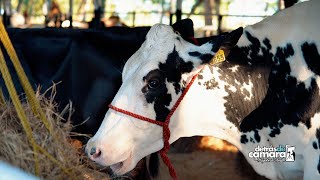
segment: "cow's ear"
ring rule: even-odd
[[[230,51],[237,43],[243,33],[243,28],[241,27],[231,32],[226,35],[227,36],[225,40],[223,41],[221,47],[220,45],[220,49],[222,49],[223,50],[226,57],[229,55]]]
[[[224,51],[225,56],[227,57],[230,52],[230,51],[237,43],[243,33],[243,28],[241,27],[237,29],[228,33],[224,33],[220,35],[214,39],[209,42],[210,43],[212,44],[212,51],[215,53],[220,49]]]
[[[192,57],[198,57],[196,58],[192,58],[192,62],[194,63],[195,67],[198,67],[200,65],[206,64],[208,63],[212,64],[219,62],[226,60],[225,59],[229,54],[231,50],[237,43],[243,33],[243,28],[241,27],[229,33],[224,33],[217,36],[211,37],[210,41],[200,46],[194,46],[194,45],[189,49],[188,50],[188,54]],[[223,55],[222,53],[221,51],[223,51]]]
[[[173,28],[175,32],[178,32],[181,36],[182,38],[187,39],[191,37],[194,37],[194,33],[193,22],[191,19],[185,19],[178,21],[172,25]]]

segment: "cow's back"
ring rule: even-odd
[[[285,44],[289,41],[302,44],[305,41],[312,41],[319,44],[320,40],[320,33],[319,29],[320,25],[320,14],[319,10],[320,6],[320,1],[316,0],[300,3],[288,9],[280,11],[274,15],[265,19],[262,21],[254,25],[246,27],[245,30],[251,32],[260,39],[268,37],[272,43],[270,44],[281,45]],[[238,45],[245,45],[249,42],[243,36],[239,41]]]

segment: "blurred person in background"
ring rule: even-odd
[[[50,8],[50,10],[48,14],[48,19],[46,25],[46,26],[51,27],[61,27],[62,17],[62,12],[61,12],[59,4],[55,1],[52,1]]]
[[[105,26],[108,27],[118,26],[121,27],[119,26],[123,27],[127,27],[127,25],[126,25],[122,22],[121,21],[120,17],[117,15],[113,15],[111,16],[106,20],[105,21]]]

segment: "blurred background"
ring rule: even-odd
[[[267,17],[304,0],[0,0],[0,19],[8,29],[8,33],[30,82],[35,89],[41,87],[40,93],[44,93],[49,99],[53,99],[57,104],[59,112],[65,112],[65,107],[70,107],[70,114],[66,113],[65,119],[70,118],[74,127],[74,132],[90,135],[83,137],[71,137],[82,141],[76,147],[81,159],[85,156],[82,146],[98,129],[108,108],[106,104],[111,102],[122,82],[122,69],[127,59],[141,46],[150,27],[157,23],[172,24],[176,23],[174,30],[179,32],[186,40],[195,43],[194,35],[198,38],[197,42],[204,43],[214,36],[226,31],[256,23]],[[265,179],[257,175],[245,159],[234,146],[222,140],[211,137],[204,137],[197,136],[190,138],[182,138],[173,144],[169,156],[181,179],[228,179],[232,180]],[[25,169],[32,167],[28,163],[33,160],[32,153],[26,149],[20,151],[32,156],[26,162],[16,157],[16,147],[21,147],[18,140],[13,140],[14,148],[9,148],[8,153],[15,154],[7,157],[6,161]],[[148,179],[147,160],[143,159],[134,171],[130,173],[126,179]],[[5,58],[9,66],[18,94],[24,93],[14,69],[10,62],[10,57],[5,53]],[[2,92],[6,99],[10,98],[4,82],[0,75],[0,101]],[[162,179],[169,179],[169,174],[163,162],[160,166]],[[3,131],[3,142],[8,142],[7,131]],[[73,166],[73,162],[68,158],[63,159]],[[6,51],[0,41],[0,50]],[[178,21],[189,17],[191,20]],[[47,147],[57,149],[55,145]],[[5,156],[0,153],[0,160]],[[99,169],[105,174],[107,170]],[[11,114],[4,110],[4,114]]]
[[[280,10],[302,0],[0,0],[0,13],[2,21],[4,21],[6,26],[24,28],[60,27],[65,28],[94,28],[99,29],[112,26],[126,26],[131,27],[146,26],[150,26],[156,23],[160,23],[171,24],[181,19],[188,18],[193,20],[196,37],[201,37],[219,34],[220,32],[229,30],[240,26],[244,26],[256,23],[264,18],[273,14]]]

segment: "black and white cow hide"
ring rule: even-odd
[[[212,136],[226,140],[233,144],[240,150],[257,173],[271,179],[320,179],[320,96],[319,92],[320,80],[320,57],[319,53],[320,39],[320,23],[319,18],[320,1],[313,1],[301,3],[282,11],[254,25],[224,34],[200,46],[191,45],[173,32],[171,27],[163,25],[156,25],[151,28],[144,43],[140,48],[127,62],[123,71],[123,83],[112,103],[115,106],[162,122],[194,74],[199,73],[198,77],[171,118],[169,126],[171,133],[170,144],[180,138],[198,135],[207,136]],[[158,151],[163,147],[162,130],[159,126],[138,120],[133,117],[109,109],[98,132],[88,143],[86,149],[90,154],[91,159],[105,166],[110,166],[116,174],[122,174],[132,169],[140,159],[154,152]],[[250,157],[254,151],[260,147],[282,147],[286,149],[286,161],[259,162],[260,159]],[[214,66],[207,64],[220,48],[224,52],[228,60]]]

